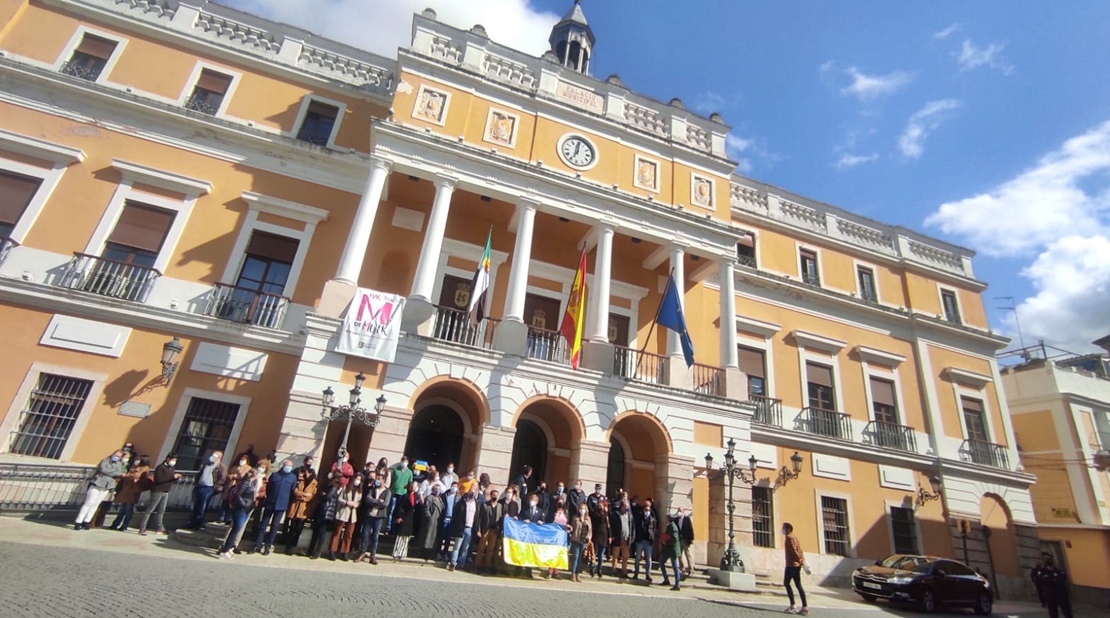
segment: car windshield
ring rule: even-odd
[[[892,555],[880,563],[880,566],[896,569],[905,570],[918,570],[922,567],[927,567],[930,563],[929,559],[919,556]]]

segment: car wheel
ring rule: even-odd
[[[873,603],[876,601],[877,597],[873,595],[867,594],[859,593],[861,597],[864,601],[869,603]]]
[[[931,590],[927,590],[923,592],[921,599],[921,608],[924,613],[932,613],[936,611],[936,600],[935,593]]]
[[[976,614],[983,616],[988,616],[992,613],[993,601],[990,595],[984,592],[977,597],[977,599],[974,610]]]

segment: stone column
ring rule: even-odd
[[[516,432],[515,428],[483,424],[477,460],[479,471],[488,473],[494,488],[501,492],[517,471],[510,470],[513,446]]]
[[[335,278],[325,284],[318,310],[319,314],[328,317],[339,317],[353,297],[358,285],[361,272],[384,187],[392,165],[391,161],[374,156],[371,161],[371,169],[342,254]]]
[[[655,457],[655,489],[656,503],[660,509],[661,514],[672,514],[679,506],[687,512],[691,512],[693,496],[693,480],[695,459],[685,456],[665,453]]]
[[[692,375],[684,360],[679,334],[667,328],[667,358],[665,362],[666,368],[667,386],[688,390],[693,389]],[[671,247],[670,263],[680,306],[684,308],[684,291],[685,287],[684,266],[684,247],[676,244]]]
[[[613,368],[614,346],[609,342],[608,333],[610,310],[612,249],[614,233],[613,227],[607,224],[597,225],[598,240],[593,279],[593,289],[588,290],[587,299],[590,305],[589,312],[591,316],[589,324],[593,329],[586,334],[587,341],[583,341],[583,367],[612,374]]]
[[[734,274],[735,258],[731,256],[719,257],[720,301],[720,365],[723,375],[722,391],[717,393],[730,399],[747,400],[747,378],[740,370],[738,364],[738,346],[735,315],[735,285]]]
[[[584,488],[590,488],[597,483],[605,484],[607,478],[609,450],[610,446],[608,443],[582,440],[572,449],[570,470],[572,479],[568,479],[568,485],[573,484],[574,480],[582,479]]]
[[[422,335],[430,335],[434,323],[435,307],[431,297],[433,292],[453,193],[458,183],[458,179],[445,175],[437,175],[435,179],[436,192],[429,218],[425,238],[417,266],[412,289],[404,308],[402,327],[406,332],[416,332]]]
[[[374,428],[370,443],[370,454],[375,461],[382,457],[386,457],[391,464],[398,462],[403,454],[403,450],[406,444],[409,428],[414,411],[404,408],[387,406],[381,414],[378,426]]]
[[[517,231],[510,277],[504,315],[496,333],[495,347],[504,352],[521,356],[525,353],[528,330],[523,318],[528,279],[534,222],[538,203],[532,200],[522,199],[517,208]]]

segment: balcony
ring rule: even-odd
[[[874,446],[914,453],[917,452],[915,433],[913,427],[881,421],[872,421],[865,427],[864,434]]]
[[[752,419],[753,423],[775,427],[782,427],[782,400],[760,395],[750,394],[747,401],[756,405],[756,409]]]
[[[529,326],[526,344],[526,358],[566,365],[571,365],[570,351],[567,347],[566,342],[559,332]]]
[[[692,368],[693,380],[693,389],[695,392],[708,395],[719,396],[723,394],[722,381],[723,383],[723,374],[721,368],[695,363]]]
[[[488,318],[482,321],[475,327],[470,325],[468,312],[448,307],[437,306],[433,338],[464,346],[482,349],[493,349],[493,345],[496,329],[500,322],[500,319]]]
[[[656,384],[665,384],[664,371],[666,357],[621,346],[614,346],[614,363],[613,374],[627,380]]]
[[[285,297],[220,283],[216,283],[211,292],[205,314],[225,320],[273,329],[280,329],[290,300]]]
[[[84,80],[92,82],[96,82],[100,75],[105,65],[104,61],[92,63],[85,62],[76,59],[66,62],[61,69],[62,73],[68,75]]]
[[[206,94],[195,93],[186,101],[185,106],[186,109],[194,111],[211,116],[215,116],[218,113],[220,105],[222,102],[222,97],[214,100]]]
[[[959,452],[970,462],[980,465],[1009,470],[1008,453],[1006,447],[992,443],[976,440],[964,440]]]
[[[56,285],[60,287],[82,291],[113,298],[145,303],[157,279],[161,274],[157,269],[107,259],[80,253],[75,253],[73,258],[65,267]]]
[[[851,441],[853,435],[850,417],[848,414],[814,407],[808,407],[802,409],[796,421],[799,429],[808,433],[844,440]]]

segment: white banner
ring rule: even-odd
[[[359,356],[389,363],[394,361],[401,330],[401,320],[404,298],[393,294],[387,294],[359,288],[348,309],[340,333],[336,350],[343,354]]]

